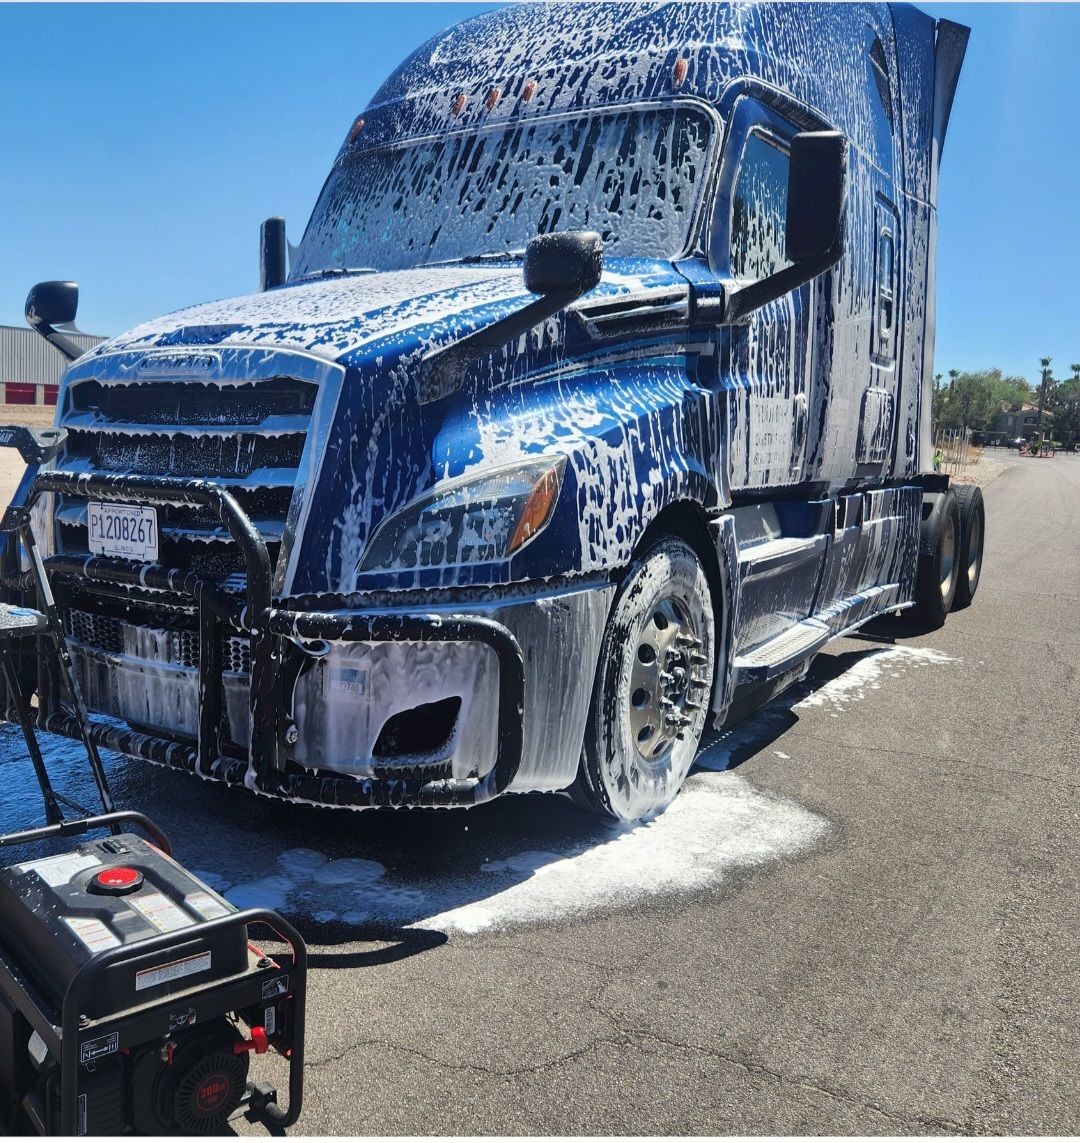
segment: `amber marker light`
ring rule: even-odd
[[[557,464],[543,473],[534,486],[525,503],[507,550],[508,555],[516,551],[545,526],[559,493],[561,464]]]
[[[485,106],[488,111],[492,110],[500,98],[501,92],[498,87],[492,87],[489,92],[485,100]]]
[[[350,130],[347,141],[348,144],[352,144],[358,136],[364,126],[365,122],[364,117],[357,117]]]
[[[455,98],[452,105],[452,114],[456,116],[460,115],[464,108],[467,102],[467,94],[461,91]]]
[[[525,86],[522,92],[521,98],[522,102],[529,102],[535,93],[537,86],[536,81],[529,81]]]
[[[683,85],[686,78],[688,69],[688,61],[684,58],[680,58],[674,63],[672,76],[673,80],[673,86],[677,88]]]

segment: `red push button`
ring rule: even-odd
[[[120,866],[107,869],[94,875],[90,880],[88,888],[95,892],[116,895],[121,895],[138,889],[143,883],[143,874],[136,869],[124,866]]]

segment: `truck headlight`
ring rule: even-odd
[[[546,456],[532,462],[491,470],[480,476],[460,478],[415,501],[380,523],[358,566],[358,571],[413,569],[502,561],[518,551],[547,525],[559,494],[566,458]]]

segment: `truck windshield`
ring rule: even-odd
[[[392,270],[522,250],[532,236],[558,230],[593,229],[602,235],[607,253],[671,259],[683,252],[703,182],[710,141],[710,120],[702,111],[680,106],[615,110],[507,124],[348,153],[336,164],[321,194],[301,243],[293,279],[352,268]]]

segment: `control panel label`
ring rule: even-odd
[[[208,951],[152,968],[136,972],[135,987],[137,991],[150,988],[211,969],[211,953]]]
[[[80,1062],[84,1064],[106,1055],[114,1053],[118,1050],[119,1041],[118,1032],[113,1032],[108,1035],[80,1043]]]

